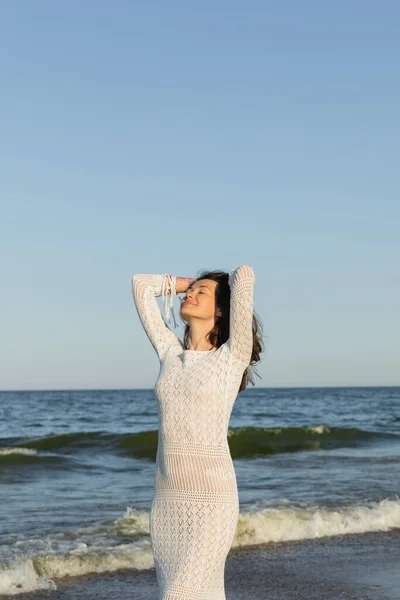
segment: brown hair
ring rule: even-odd
[[[218,282],[215,291],[215,300],[217,305],[221,310],[223,316],[217,317],[214,327],[207,335],[207,341],[217,348],[227,341],[229,337],[230,309],[230,305],[231,293],[228,281],[229,277],[229,273],[222,271],[215,270],[213,271],[203,271],[196,280],[209,279]],[[253,339],[253,346],[249,365],[244,372],[238,393],[245,389],[248,383],[254,384],[249,368],[251,368],[259,378],[260,376],[254,368],[255,364],[260,361],[260,353],[264,351],[264,345],[262,339],[262,324],[258,316],[253,311],[253,321],[252,325]],[[190,327],[187,323],[184,330],[183,342],[186,349],[189,344],[189,339]]]

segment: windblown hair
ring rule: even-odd
[[[231,293],[228,281],[229,277],[229,273],[222,271],[215,270],[213,271],[203,271],[196,280],[209,279],[218,282],[215,291],[215,298],[216,304],[221,310],[223,316],[217,317],[213,328],[206,337],[210,344],[218,348],[229,339],[230,311],[230,307]],[[244,372],[238,393],[244,390],[250,381],[254,386],[254,382],[250,368],[259,378],[260,376],[254,368],[255,364],[260,361],[260,355],[264,350],[264,345],[262,339],[262,324],[258,316],[253,311],[253,321],[252,325],[253,339],[253,345],[250,363]],[[189,342],[190,327],[187,323],[184,330],[183,343],[187,350]]]

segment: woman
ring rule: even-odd
[[[239,392],[245,388],[249,380],[248,367],[258,361],[262,346],[259,332],[260,324],[253,314],[253,289],[255,278],[252,267],[243,265],[228,273],[221,271],[207,271],[197,278],[186,278],[169,275],[134,274],[132,281],[132,291],[139,318],[160,360],[160,370],[155,386],[159,415],[159,429],[154,492],[149,521],[154,562],[161,600],[225,600],[224,579],[225,562],[236,532],[239,514],[239,501],[236,477],[227,439],[228,426],[233,405]],[[171,307],[175,294],[186,292],[180,307],[180,316],[186,323],[183,343],[167,326],[157,305],[156,296],[165,295]]]

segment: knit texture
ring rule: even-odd
[[[159,600],[226,600],[224,584],[225,563],[235,535],[239,516],[239,501],[236,477],[227,439],[228,427],[233,406],[238,393],[243,374],[250,362],[253,343],[252,333],[254,272],[251,266],[243,265],[229,272],[229,284],[231,292],[229,339],[217,349],[209,351],[185,350],[182,341],[167,327],[155,298],[163,294],[176,295],[175,278],[167,274],[135,274],[132,279],[132,293],[141,323],[160,360],[160,370],[155,386],[158,408],[159,429],[153,499],[149,519],[149,528],[157,580],[160,591]]]

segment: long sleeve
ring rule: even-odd
[[[175,279],[166,274],[135,274],[132,279],[132,292],[135,305],[142,325],[160,360],[163,361],[167,348],[173,343],[180,344],[178,337],[170,330],[163,318],[155,297],[168,294],[171,299],[176,295]]]
[[[233,356],[241,363],[247,366],[250,362],[253,345],[253,334],[252,330],[253,318],[253,291],[255,280],[255,276],[252,267],[246,265],[242,265],[231,271],[229,275],[229,284],[231,292],[230,311],[230,335],[228,341],[228,345]]]

